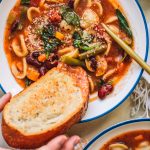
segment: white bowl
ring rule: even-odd
[[[137,64],[133,62],[130,67],[128,72],[127,73],[116,86],[114,92],[110,95],[104,100],[102,101],[98,99],[97,100],[90,103],[87,112],[85,116],[82,120],[81,122],[85,122],[93,120],[106,114],[110,112],[116,108],[118,106],[125,101],[132,92],[139,81],[140,78],[143,72],[143,70]],[[147,60],[148,49],[149,45],[149,41],[148,30],[145,17],[144,16],[143,12],[138,2],[138,0],[118,0],[121,5],[123,8],[131,26],[131,28],[133,32],[135,43],[135,51],[145,60]],[[4,92],[8,92],[10,91],[14,95],[20,92],[22,89],[16,82],[10,71],[4,50],[3,42],[4,34],[4,30],[6,22],[7,17],[10,10],[14,5],[16,1],[17,0],[2,0],[1,4],[0,5],[0,17],[1,21],[0,26],[0,67],[1,68],[0,77],[1,88]],[[95,93],[92,97],[97,95]]]
[[[115,137],[121,134],[132,131],[143,130],[150,130],[150,119],[139,119],[135,120],[132,120],[120,123],[113,126],[105,130],[99,134],[94,138],[90,141],[84,149],[85,150],[100,150],[104,145],[105,144],[110,140]]]

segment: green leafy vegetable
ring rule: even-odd
[[[129,27],[128,23],[126,19],[123,15],[119,9],[116,9],[116,14],[118,18],[120,25],[121,29],[126,32],[129,37],[132,37],[132,32]]]
[[[89,43],[93,42],[94,36],[93,35],[88,33],[89,32],[83,31],[82,37],[84,41],[85,42]]]
[[[32,81],[30,79],[26,78],[25,79],[25,83],[26,87],[30,86],[32,83]]]
[[[66,6],[62,6],[60,12],[62,16],[63,19],[70,25],[76,26],[80,26],[80,18],[79,17],[70,7]]]
[[[49,38],[53,37],[55,32],[54,26],[53,25],[49,25],[49,26],[43,28],[42,34],[41,37],[42,35],[42,40],[45,41],[49,40]]]
[[[29,5],[30,4],[30,0],[21,0],[21,4],[24,5]]]
[[[21,10],[21,12],[18,26],[17,30],[22,30],[24,26],[26,17],[27,17],[27,9],[29,9],[25,6],[23,6]]]
[[[56,48],[62,44],[62,42],[58,39],[54,37],[55,33],[55,29],[53,25],[49,25],[46,27],[44,27],[41,33],[41,37],[44,43],[44,49],[47,56],[48,57],[50,53],[54,51]]]
[[[44,44],[44,49],[46,54],[48,55],[56,49],[57,47],[61,45],[61,41],[58,39],[54,38],[52,39],[48,40],[50,41],[45,41]]]
[[[97,82],[97,87],[99,88],[105,84],[105,81],[103,79],[99,79],[101,80]]]
[[[87,50],[92,50],[94,47],[95,46],[91,46],[91,47],[87,45],[89,44],[93,41],[93,37],[89,34],[86,36],[85,37],[83,33],[82,38],[81,35],[77,32],[75,31],[73,35],[73,39],[74,39],[73,45],[77,48],[81,49],[79,50],[89,51]]]
[[[80,40],[82,39],[80,34],[76,31],[73,33],[73,39]]]
[[[106,82],[107,81],[105,81],[101,78],[97,83],[97,87],[100,88],[104,85],[112,85],[113,84],[113,80],[110,80]]]

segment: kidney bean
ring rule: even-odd
[[[39,68],[39,72],[41,76],[44,76],[48,70],[47,69],[45,66],[43,66]]]
[[[56,60],[59,60],[59,58],[57,54],[53,53],[49,56],[48,60],[52,62]]]
[[[90,60],[91,62],[91,66],[95,71],[97,68],[97,62],[95,58],[96,57],[92,57]]]
[[[42,63],[40,62],[31,55],[33,54],[31,54],[27,56],[26,59],[27,63],[34,66],[38,68],[42,66]]]
[[[11,26],[11,30],[10,28],[12,34],[14,32],[17,30],[19,24],[19,20],[15,20]]]
[[[68,6],[73,9],[74,9],[74,0],[69,0],[68,2]]]
[[[32,55],[35,59],[36,58],[40,55],[40,52],[38,51],[36,51],[32,53]]]
[[[46,60],[44,64],[44,65],[48,70],[52,69],[52,68],[57,66],[58,65],[58,61],[56,60],[52,62],[48,60]]]
[[[103,99],[113,91],[113,86],[109,84],[105,84],[103,85],[102,85],[98,91],[98,94],[99,98]]]

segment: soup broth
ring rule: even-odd
[[[117,148],[119,148],[123,150],[127,149],[136,150],[146,150],[150,149],[150,131],[147,131],[143,130],[141,131],[134,131],[123,134],[116,137],[112,139],[105,144],[100,150],[117,150]]]
[[[47,72],[60,63],[65,63],[72,66],[82,66],[87,72],[89,80],[91,93],[92,93],[98,90],[98,96],[103,99],[112,92],[116,84],[126,73],[131,63],[131,59],[123,50],[119,45],[115,43],[111,37],[107,34],[102,25],[104,23],[115,33],[130,46],[133,47],[134,44],[132,32],[122,9],[118,2],[114,0],[37,0],[30,0],[26,1],[22,0],[18,0],[13,9],[11,10],[7,20],[6,28],[4,38],[4,47],[12,73],[21,87],[25,88],[37,80]],[[124,24],[120,23],[124,20]]]

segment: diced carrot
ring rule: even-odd
[[[63,40],[64,39],[64,35],[61,33],[57,31],[55,34],[55,37],[59,39],[59,40]]]
[[[41,54],[38,58],[38,61],[43,62],[46,60],[46,55],[45,54]]]
[[[28,69],[27,71],[27,75],[28,79],[32,80],[33,81],[37,81],[40,75],[38,71],[33,69]]]
[[[16,64],[17,68],[19,71],[23,71],[23,65],[19,60]]]
[[[144,139],[143,135],[139,135],[134,138],[136,140],[143,140]]]

